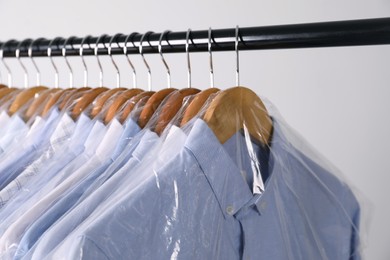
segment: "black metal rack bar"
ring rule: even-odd
[[[390,18],[377,18],[375,19],[368,19],[300,24],[256,27],[239,28],[239,50],[285,49],[293,48],[333,47],[390,44]],[[212,51],[233,51],[235,44],[235,28],[223,29],[212,30]],[[172,53],[185,52],[186,36],[187,31],[181,32],[171,32],[166,34],[161,44],[163,53]],[[67,46],[64,46],[65,39],[59,39],[51,45],[52,56],[62,56],[62,48],[66,47],[66,56],[79,56],[79,49],[83,38],[74,38],[72,42],[68,41]],[[189,52],[204,52],[208,50],[208,30],[192,31]],[[158,53],[158,43],[161,33],[149,33],[145,39],[143,47],[143,53]],[[34,43],[32,47],[32,57],[38,57],[47,56],[47,50],[51,40],[43,39]],[[14,57],[19,41],[10,41],[0,43],[3,48],[3,57]],[[128,44],[128,54],[139,54],[139,46],[142,34],[136,34]],[[93,55],[98,37],[92,37],[83,44],[84,50],[83,55]],[[113,44],[112,54],[123,54],[123,47],[127,35],[121,35],[114,42],[121,45]],[[103,48],[103,44],[107,47],[110,40],[110,35],[101,39],[98,55],[108,55],[107,48]],[[31,41],[24,40],[20,47],[20,57],[27,57]],[[135,44],[135,48],[131,42]]]

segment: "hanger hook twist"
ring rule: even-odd
[[[111,37],[108,47],[107,46],[108,51],[108,55],[109,55],[114,66],[116,70],[116,81],[117,79],[116,85],[118,89],[120,86],[120,73],[119,69],[112,56],[112,44],[115,39],[117,44],[118,48],[120,47],[117,41],[117,38],[121,36],[123,36],[123,34],[119,33]]]
[[[237,24],[235,31],[235,43],[236,61],[236,86],[240,86],[240,78],[239,61],[239,27]]]
[[[136,72],[135,68],[133,64],[128,56],[128,49],[127,44],[130,39],[131,39],[132,44],[134,48],[136,47],[133,41],[134,36],[140,33],[132,33],[126,37],[125,42],[123,48],[123,52],[125,55],[127,59],[128,63],[132,69],[133,73],[133,88],[137,88],[137,83]]]
[[[102,87],[103,85],[103,70],[99,57],[98,52],[99,48],[99,44],[102,39],[104,40],[108,35],[104,34],[99,37],[98,38],[95,44],[94,50],[94,54],[97,59],[98,64],[99,68],[99,86]]]
[[[48,46],[47,52],[47,56],[49,57],[53,67],[55,71],[55,88],[58,88],[59,86],[59,74],[57,66],[56,66],[52,57],[52,45],[59,40],[64,38],[58,37],[57,37],[50,41],[50,42]]]
[[[42,38],[39,38],[32,41],[28,48],[28,55],[31,60],[34,67],[36,71],[36,86],[40,86],[41,84],[41,73],[36,63],[34,58],[33,57],[33,53],[32,55],[33,50],[32,50],[35,43],[46,39]]]
[[[185,48],[187,60],[187,84],[188,88],[191,88],[192,86],[192,76],[190,59],[189,46],[189,40],[191,36],[192,32],[193,31],[189,28],[187,31],[186,36],[186,43]],[[191,41],[193,44],[193,41],[191,37]]]
[[[143,60],[148,72],[148,90],[151,91],[152,89],[152,83],[151,70],[149,65],[146,60],[144,56],[143,49],[143,42],[145,37],[148,36],[154,32],[151,31],[149,31],[142,35],[142,36],[140,40],[139,47],[139,52],[142,57]]]
[[[164,36],[167,36],[169,32],[171,31],[167,30],[162,33],[161,34],[159,40],[158,46],[158,50],[164,65],[166,67],[167,73],[167,84],[168,88],[171,88],[171,78],[170,69],[163,55],[162,49],[162,45],[161,43]],[[168,40],[166,38],[167,43],[169,44]]]
[[[69,88],[73,88],[74,87],[74,83],[73,70],[70,65],[70,63],[66,55],[67,47],[69,41],[73,50],[73,43],[76,38],[75,36],[72,36],[66,39],[62,48],[62,55],[64,58],[66,63],[69,70]]]
[[[212,35],[212,31],[211,27],[209,27],[208,34],[208,49],[209,55],[210,73],[210,80],[211,88],[214,88],[214,72],[213,67],[212,50],[212,46],[211,41]]]
[[[89,35],[82,39],[82,41],[80,45],[79,54],[82,60],[83,65],[84,69],[84,73],[83,71],[84,77],[84,87],[87,87],[88,85],[88,70],[84,57],[84,45],[87,40],[88,40],[88,45],[90,48],[90,39],[93,37]]]
[[[9,66],[4,58],[4,49],[8,44],[12,43],[16,43],[16,40],[10,40],[6,42],[1,46],[0,53],[0,57],[7,71],[7,75],[8,87],[11,87],[13,82],[12,79],[12,73]]]
[[[28,72],[25,65],[23,63],[20,58],[20,49],[25,43],[33,41],[31,39],[27,39],[18,43],[18,44],[15,51],[15,56],[17,59],[23,70],[24,74],[24,88],[28,88],[29,82],[29,77]]]

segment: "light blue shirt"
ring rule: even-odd
[[[117,142],[113,138],[116,134],[121,133],[119,138],[126,138],[127,142],[131,136],[141,129],[137,126],[132,124],[128,124],[127,127],[136,127],[132,130],[126,128],[127,132],[120,131],[122,127],[119,122],[113,121],[110,126],[110,129],[107,131],[106,136],[108,140],[102,142],[98,150],[103,150],[110,158],[98,168],[99,163],[93,160],[88,163],[95,164],[97,168],[90,173],[86,178],[82,180],[72,188],[57,202],[33,223],[24,234],[19,245],[16,253],[14,259],[21,259],[28,251],[45,231],[63,215],[69,210],[79,203],[82,195],[86,196],[86,191],[89,190],[90,192],[94,191],[111,176],[109,171],[107,174],[105,171],[114,160],[112,151],[113,149],[106,146],[115,143],[122,144],[122,140]]]
[[[33,125],[25,139],[22,144],[8,153],[3,153],[1,158],[2,158],[0,165],[0,190],[4,188],[7,185],[25,169],[23,168],[28,165],[37,157],[38,157],[43,147],[47,145],[50,136],[59,120],[59,112],[57,109],[53,109],[50,113],[48,117],[39,121],[35,126]]]
[[[2,107],[0,107],[1,112],[0,113],[0,136],[3,136],[6,132],[8,128],[9,124],[11,121],[11,119],[6,111],[7,110],[2,109]]]
[[[359,217],[359,206],[354,196],[347,186],[294,148],[280,131],[278,122],[274,120],[274,130],[269,162],[269,176],[266,182],[265,191],[261,194],[253,194],[248,183],[242,176],[241,171],[248,171],[248,163],[244,163],[241,169],[236,167],[243,158],[232,158],[225,145],[222,146],[204,121],[197,120],[181,153],[172,160],[154,171],[141,187],[123,197],[114,205],[97,218],[67,249],[69,259],[241,259],[270,259],[274,260],[297,259],[359,259],[357,234]],[[234,141],[228,140],[227,144],[232,150]],[[244,138],[238,133],[233,139]]]
[[[129,146],[134,147],[134,142],[142,136],[139,144],[132,153],[132,158],[117,172],[100,187],[96,189],[92,187],[90,190],[94,192],[68,214],[63,217],[62,220],[45,233],[43,237],[39,240],[35,249],[34,248],[26,255],[27,259],[41,259],[61,241],[61,247],[66,249],[67,247],[63,242],[62,234],[66,235],[75,228],[71,235],[83,229],[84,225],[88,223],[90,219],[94,218],[93,214],[98,214],[102,207],[108,206],[112,204],[111,200],[117,201],[116,196],[121,196],[120,191],[126,192],[132,189],[130,184],[134,184],[132,180],[136,179],[142,176],[143,169],[142,165],[149,165],[158,158],[164,161],[166,161],[177,153],[184,144],[186,136],[178,127],[170,126],[166,139],[164,134],[162,138],[157,138],[156,134],[148,130],[144,130],[134,138]],[[116,167],[111,164],[109,172]],[[72,241],[72,236],[68,236],[66,240]],[[31,258],[30,253],[35,250],[33,257]],[[55,255],[53,259],[58,258]]]
[[[62,169],[66,166],[84,150],[84,143],[93,125],[93,121],[83,114],[81,114],[78,120],[72,137],[70,141],[72,143],[59,153],[56,153],[51,163],[48,164],[40,170],[45,173],[38,178],[34,178],[27,184],[25,188],[20,191],[12,198],[8,202],[0,211],[0,232],[4,231],[11,223],[29,209],[31,205],[38,201],[41,197],[46,195],[49,191],[55,188],[64,178],[60,173]]]
[[[12,150],[12,145],[19,142],[24,138],[27,133],[29,129],[28,125],[27,125],[19,115],[20,114],[16,114],[9,118],[9,122],[4,126],[4,130],[0,132],[0,154],[7,151],[8,149]],[[6,118],[5,116],[2,117]]]
[[[49,164],[55,154],[63,150],[66,143],[74,131],[75,123],[71,117],[66,113],[62,115],[61,120],[50,138],[50,144],[41,155],[40,157],[28,166],[25,170],[3,189],[0,192],[0,208],[2,208],[15,194],[24,189],[26,184],[32,179],[36,176],[44,172],[42,170],[45,166],[45,165]]]
[[[30,254],[34,251],[33,259],[41,259],[45,256],[81,223],[104,201],[113,193],[122,182],[124,178],[128,175],[128,171],[122,169],[115,164],[111,164],[109,168],[95,184],[80,199],[75,207],[65,215],[41,237],[36,246],[29,254]],[[126,164],[127,168],[133,169],[142,159],[152,148],[155,143],[158,139],[157,135],[149,130],[143,130],[130,141],[128,151],[131,157]],[[122,164],[119,160],[117,163]]]
[[[66,167],[62,171],[63,180],[56,188],[51,190],[46,194],[37,202],[29,205],[29,208],[11,224],[7,228],[0,238],[0,251],[2,255],[13,256],[19,242],[27,228],[47,210],[49,206],[56,202],[67,191],[74,185],[84,178],[83,172],[87,174],[84,169],[89,167],[89,164],[83,164],[95,154],[95,150],[99,143],[95,140],[101,140],[107,130],[106,126],[100,121],[96,121],[85,143],[85,151],[79,157]]]

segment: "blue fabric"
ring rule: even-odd
[[[25,206],[31,205],[32,200],[36,201],[43,195],[44,195],[58,184],[62,178],[58,173],[67,168],[72,166],[71,162],[84,151],[84,141],[93,125],[93,121],[83,114],[82,114],[77,122],[75,130],[72,137],[71,143],[63,152],[55,154],[52,161],[46,165],[41,170],[46,173],[40,178],[35,178],[25,186],[27,187],[21,191],[12,198],[0,211],[0,222],[1,220],[0,228],[1,230],[9,225],[12,221],[23,213]]]
[[[125,127],[121,137],[112,156],[112,157],[114,160],[120,156],[125,149],[126,145],[128,144],[130,139],[134,136],[141,131],[141,129],[137,123],[133,120],[130,117],[125,123],[124,127]]]
[[[115,159],[111,158],[109,159],[80,182],[65,195],[48,210],[36,221],[28,229],[23,236],[13,259],[21,259],[35,243],[45,231],[59,219],[69,210],[79,203],[82,196],[86,196],[87,191],[91,192],[95,190],[111,176],[112,172],[106,170],[112,163]],[[129,141],[129,139],[141,129],[137,126],[129,124],[129,127],[134,127],[134,129],[126,129],[126,133],[122,134],[118,143],[118,145],[123,145],[124,141],[121,139],[125,137],[125,141]]]
[[[57,109],[53,109],[49,115],[45,120],[44,124],[31,134],[26,137],[28,140],[23,143],[20,148],[13,151],[9,153],[5,153],[1,154],[5,157],[0,164],[0,190],[4,188],[22,172],[26,166],[39,156],[40,152],[43,147],[48,144],[50,135],[54,131],[56,124],[59,120],[59,112]]]
[[[155,171],[136,192],[129,193],[93,222],[68,250],[70,259],[161,259],[270,259],[274,260],[297,259],[358,259],[357,246],[351,239],[355,237],[359,207],[351,191],[331,174],[294,149],[280,132],[278,123],[274,121],[274,131],[269,162],[269,176],[264,194],[253,194],[241,174],[237,164],[203,121],[198,119],[190,133],[185,149],[170,162]]]
[[[128,172],[121,169],[122,165],[126,163],[127,167],[130,169],[139,163],[139,159],[145,155],[154,142],[158,138],[156,134],[148,130],[141,132],[133,138],[129,144],[129,148],[124,150],[129,154],[121,156],[122,161],[112,165],[113,158],[107,162],[99,169],[100,175],[97,181],[91,185],[86,185],[82,184],[78,186],[78,191],[75,195],[73,190],[66,196],[35,223],[24,236],[18,250],[18,256],[24,256],[27,252],[32,256],[32,252],[28,252],[37,240],[51,224],[58,220],[61,215],[64,215],[56,225],[43,235],[45,242],[41,244],[37,244],[38,249],[35,249],[34,256],[35,259],[41,259],[53,249],[57,245],[76,227],[106,198],[113,192],[124,176],[121,172]],[[55,213],[57,208],[63,213],[60,214]],[[73,207],[66,215],[63,214]],[[138,156],[132,157],[133,152]],[[104,173],[100,171],[108,168]],[[131,137],[129,134],[127,137]]]
[[[20,142],[24,138],[27,133],[29,128],[27,124],[22,119],[19,114],[14,114],[9,120],[8,124],[1,126],[5,128],[1,130],[0,131],[0,155],[15,147],[16,143]]]
[[[109,164],[106,163],[97,169],[86,178],[69,191],[68,191],[66,195],[57,202],[29,227],[23,236],[20,242],[14,257],[14,259],[21,259],[35,243],[44,232],[63,215],[71,208],[75,205],[78,200],[88,188],[108,166]]]

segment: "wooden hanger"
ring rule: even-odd
[[[45,102],[45,105],[42,111],[41,112],[41,116],[46,116],[53,106],[57,104],[59,109],[62,110],[65,106],[67,102],[65,100],[64,102],[65,98],[67,101],[70,99],[71,93],[73,93],[77,91],[77,90],[81,90],[85,91],[87,89],[79,88],[81,89],[69,88],[67,89],[61,90],[55,93],[50,96],[47,102]]]
[[[96,97],[104,92],[108,91],[109,89],[105,87],[98,87],[100,88],[95,88],[85,92],[81,97],[79,101],[76,103],[71,112],[71,116],[75,121],[83,111],[94,101]]]
[[[144,128],[163,100],[170,94],[174,91],[178,90],[174,88],[170,88],[170,74],[168,66],[163,57],[161,50],[161,43],[162,37],[160,37],[159,46],[159,52],[162,58],[163,62],[167,69],[168,79],[168,88],[158,91],[151,96],[146,103],[139,116],[138,121],[138,125],[142,128]],[[139,52],[141,56],[148,71],[148,78],[149,92],[151,89],[151,72],[150,67],[147,62],[143,54],[143,38],[153,32],[147,32],[140,38]],[[165,35],[163,33],[161,36]]]
[[[32,103],[27,110],[25,114],[24,118],[26,122],[33,116],[37,114],[43,114],[41,113],[43,112],[39,113],[40,112],[38,111],[43,111],[45,102],[49,99],[51,95],[56,93],[62,91],[62,89],[56,88],[53,89],[48,89],[44,91],[42,91],[40,95],[34,99]]]
[[[50,110],[53,96],[56,97],[60,95],[65,90],[58,88],[59,82],[59,78],[58,71],[51,56],[52,51],[51,47],[54,42],[60,40],[62,37],[57,37],[51,41],[48,46],[47,56],[49,57],[53,67],[55,71],[55,88],[47,89],[40,91],[39,96],[36,96],[28,108],[24,116],[25,120],[29,120],[34,115],[46,116],[47,112]],[[37,86],[40,87],[40,72],[33,58],[32,53],[32,47],[36,41],[42,41],[42,37],[33,41],[32,41],[28,48],[28,55],[32,62],[37,72]],[[37,87],[33,87],[29,89],[33,89]]]
[[[181,119],[180,124],[181,128],[183,126],[195,116],[197,115],[202,108],[205,102],[208,100],[209,96],[219,91],[219,89],[214,87],[204,90],[199,93],[197,93],[188,106],[185,110]],[[186,35],[186,45],[185,47],[187,56],[188,72],[188,87],[192,86],[191,85],[191,68],[189,48],[189,42],[191,31],[189,28]],[[209,41],[208,48],[210,56],[210,68],[211,82],[211,86],[214,86],[214,80],[212,60],[211,47],[211,28],[209,34]]]
[[[11,97],[12,99],[12,95],[8,95],[15,92],[16,91],[20,91],[19,89],[15,88],[11,88],[5,87],[7,88],[1,88],[0,91],[0,100],[4,101],[2,102],[6,101],[1,99],[5,98],[9,98],[7,99],[8,101]]]
[[[262,145],[268,145],[271,133],[272,133],[272,121],[262,101],[254,92],[247,88],[243,87],[235,87],[220,92],[213,100],[207,110],[204,116],[204,120],[213,131],[216,136],[221,143],[224,143],[245,126],[252,138],[259,141]]]
[[[143,104],[144,106],[149,99],[155,92],[153,91],[145,91],[131,98],[127,103],[123,109],[123,111],[119,119],[122,125],[126,120],[135,107],[137,104],[138,106],[140,101],[146,102]]]
[[[65,108],[66,110],[71,104],[72,106],[71,101],[75,101],[78,98],[80,98],[80,96],[91,89],[90,87],[85,87],[81,88],[71,88],[65,91],[64,92],[60,97],[58,100],[60,102],[58,105],[59,108],[62,112]]]
[[[124,88],[114,88],[116,89],[111,89],[98,96],[94,103],[91,113],[91,118],[93,118],[97,116],[101,111],[104,105],[108,99],[119,92],[122,92],[128,89]]]
[[[113,102],[107,111],[107,112],[104,117],[104,123],[107,124],[115,117],[117,113],[125,102],[131,98],[143,92],[143,90],[141,89],[128,89],[115,98]]]
[[[180,123],[180,127],[182,127],[194,117],[198,114],[210,96],[211,95],[216,93],[221,90],[217,88],[211,88],[204,90],[197,94],[196,94],[194,98],[186,109],[184,113],[183,117]]]
[[[157,134],[161,135],[165,128],[172,119],[177,113],[182,106],[183,104],[183,99],[187,96],[196,94],[200,92],[200,90],[199,89],[191,88],[186,88],[177,91],[171,94],[166,102],[163,106],[159,116],[154,130]]]
[[[91,117],[93,118],[97,116],[99,114],[107,100],[115,95],[119,92],[123,92],[129,89],[125,88],[120,88],[120,73],[119,69],[112,56],[112,45],[113,41],[117,39],[117,37],[123,35],[119,33],[111,37],[108,47],[107,46],[108,54],[111,59],[111,61],[113,65],[116,70],[117,80],[117,87],[108,91],[103,94],[99,96],[95,102],[91,112]],[[119,102],[117,97],[115,98],[113,103],[115,108],[119,104],[115,102],[115,101]],[[127,50],[126,41],[124,49],[124,54],[126,55],[127,54]],[[118,43],[117,41],[118,48],[119,47],[120,47]]]
[[[177,89],[171,88],[167,88],[162,90],[161,90],[152,95],[147,102],[142,110],[142,111],[138,120],[138,125],[142,128],[144,128],[159,106],[164,99],[170,94],[174,91],[177,91]]]
[[[34,87],[30,88],[24,90],[16,96],[11,105],[8,111],[9,115],[13,115],[15,113],[22,107],[32,99],[36,97],[36,95],[43,91],[48,89],[47,87],[39,86],[38,87]]]
[[[0,84],[0,89],[3,88],[8,88],[6,85],[2,84]]]

